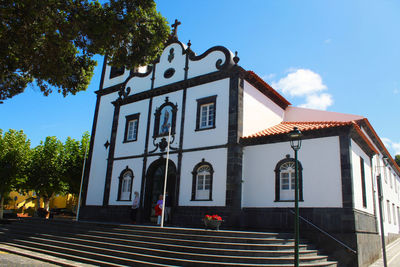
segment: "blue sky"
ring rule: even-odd
[[[176,18],[182,22],[178,30],[178,37],[184,44],[191,40],[193,50],[199,55],[214,45],[222,45],[233,51],[238,51],[239,63],[245,69],[252,70],[262,77],[290,101],[295,106],[302,106],[358,115],[367,117],[392,154],[400,154],[400,33],[400,1],[365,1],[271,1],[261,0],[235,1],[210,0],[194,1],[156,1],[158,10],[172,24]],[[28,87],[25,92],[0,105],[0,128],[6,131],[11,128],[24,131],[35,147],[47,136],[56,136],[63,141],[69,136],[79,139],[84,131],[91,131],[96,99],[94,91],[98,90],[102,63],[102,58],[97,56],[98,65],[88,91],[64,98],[56,92],[45,98],[36,87]]]

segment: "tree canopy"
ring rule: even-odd
[[[81,141],[78,141],[69,137],[67,139],[64,144],[64,171],[63,178],[68,186],[68,193],[74,194],[78,195],[79,193],[82,176],[83,166],[85,155],[87,158],[89,142],[90,137],[89,132],[85,132],[82,137]]]
[[[25,135],[22,130],[20,131],[13,130],[11,129],[3,134],[0,128],[0,175],[1,179],[0,184],[0,192],[1,196],[2,196],[17,188],[17,184],[23,180],[26,176],[30,158],[30,142]]]
[[[395,155],[395,160],[398,166],[400,167],[400,153],[399,155]]]
[[[0,220],[3,216],[3,206],[4,200],[8,193],[15,189],[23,182],[26,177],[27,171],[27,166],[29,165],[30,157],[30,142],[22,131],[10,130],[3,134],[0,128],[0,195],[1,199],[0,210]]]
[[[32,154],[32,158],[30,166],[29,177],[26,181],[25,189],[34,190],[37,194],[39,196],[44,198],[46,203],[54,194],[67,192],[68,186],[61,178],[65,171],[63,143],[53,136],[48,136],[45,141],[33,149]]]
[[[117,67],[126,67],[130,69],[136,66],[144,65],[154,60],[161,51],[169,33],[169,28],[165,18],[156,11],[156,6],[153,0],[111,0],[102,6],[98,1],[80,0],[33,0],[29,1],[21,0],[2,0],[0,4],[0,102],[23,92],[29,84],[36,84],[45,96],[56,89],[65,96],[87,89],[97,63],[92,59],[95,54],[108,55],[108,63]]]

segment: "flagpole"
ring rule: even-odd
[[[166,203],[166,192],[167,180],[168,172],[169,154],[170,139],[171,133],[171,127],[169,127],[168,137],[167,150],[166,160],[165,175],[164,181],[163,196],[162,214],[161,217],[161,228],[163,228],[164,224],[165,205]]]
[[[80,204],[81,198],[82,188],[83,184],[84,172],[86,163],[86,159],[88,147],[88,143],[87,141],[86,146],[84,160],[83,164],[81,180],[80,189],[79,193],[78,204],[76,216],[75,220],[78,221],[79,219]]]

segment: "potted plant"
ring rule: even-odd
[[[205,229],[211,228],[209,229],[219,230],[219,227],[223,221],[221,217],[218,215],[205,215],[205,218],[204,216],[203,221],[205,225]]]

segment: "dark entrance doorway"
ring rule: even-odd
[[[166,160],[165,158],[160,158],[152,163],[149,167],[146,174],[145,194],[144,203],[144,221],[149,222],[156,223],[157,220],[154,209],[157,202],[159,196],[163,194],[163,190],[165,174]],[[175,196],[176,188],[176,167],[173,161],[169,160],[168,167],[168,177],[166,190],[168,193],[171,203],[172,207],[174,207]]]

